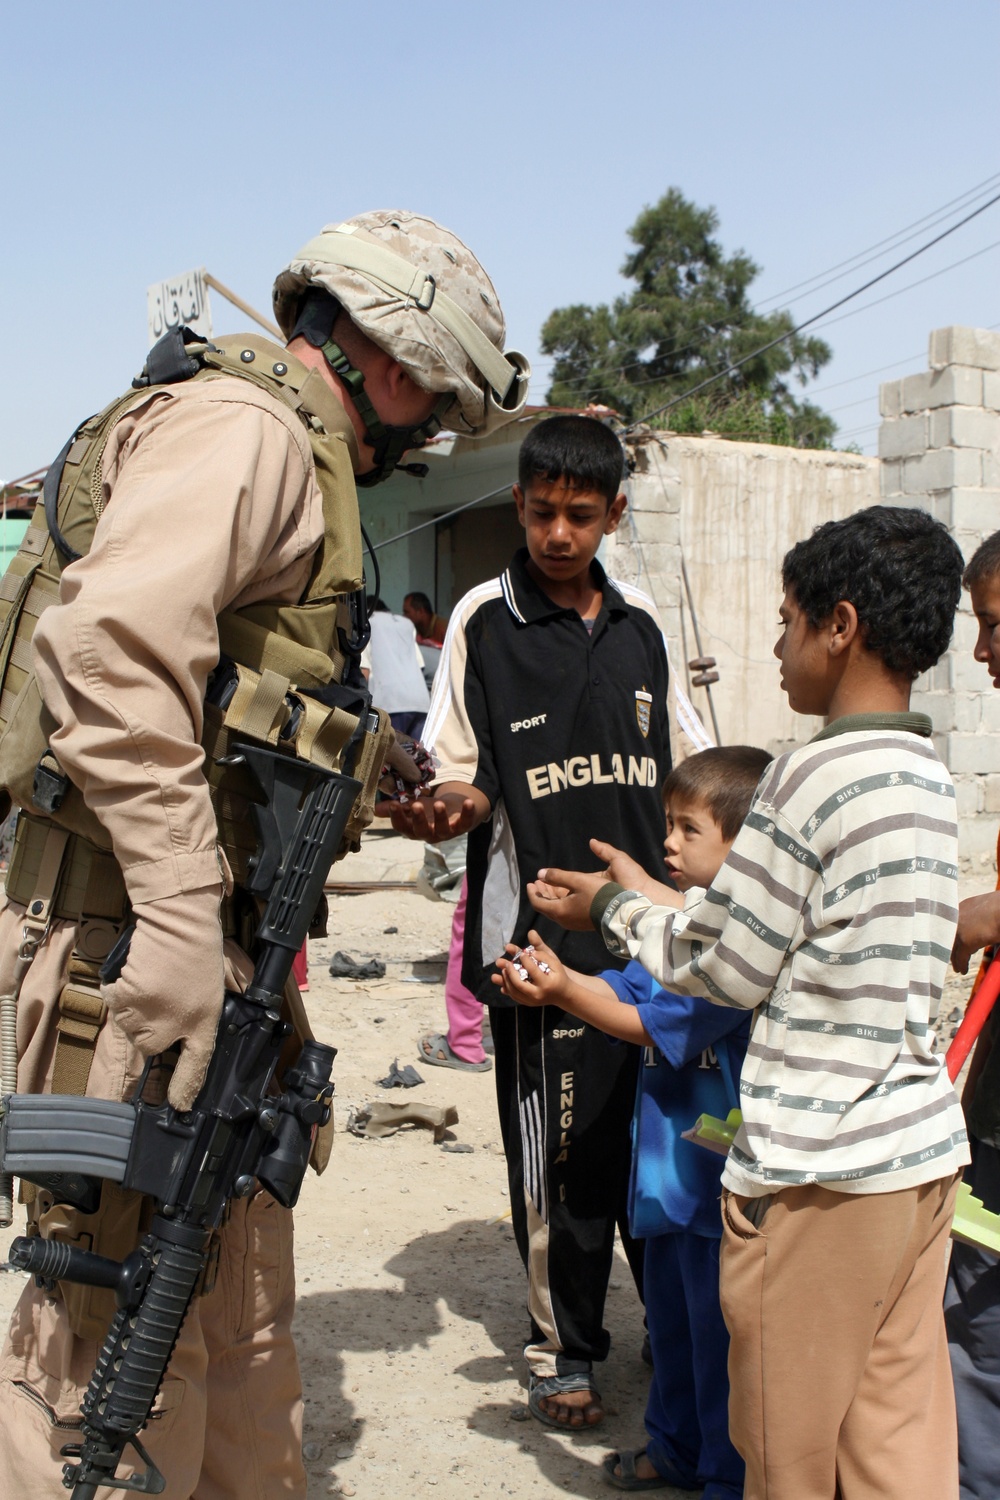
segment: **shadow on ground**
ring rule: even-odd
[[[608,1415],[598,1430],[571,1434],[549,1429],[528,1416],[520,1353],[526,1330],[523,1273],[508,1222],[465,1220],[411,1240],[384,1262],[381,1270],[398,1280],[384,1288],[347,1288],[301,1295],[296,1320],[307,1406],[306,1437],[323,1445],[322,1464],[363,1452],[377,1457],[382,1442],[408,1445],[409,1460],[420,1465],[422,1448],[438,1455],[442,1475],[479,1475],[463,1481],[463,1494],[546,1493],[540,1479],[564,1493],[590,1497],[609,1493],[599,1462],[610,1448],[640,1446],[648,1373],[641,1362],[642,1312],[623,1258],[615,1258],[606,1321],[612,1333],[612,1353],[597,1375]],[[433,1370],[437,1401],[421,1393]],[[370,1355],[361,1372],[350,1354]],[[483,1451],[483,1437],[497,1447]]]

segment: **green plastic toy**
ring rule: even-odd
[[[962,1181],[959,1186],[954,1220],[951,1233],[953,1238],[1000,1256],[1000,1215],[985,1209],[981,1200],[974,1197],[970,1185]],[[727,1154],[742,1123],[742,1113],[737,1109],[732,1109],[725,1120],[709,1115],[700,1115],[691,1129],[683,1133],[684,1138],[711,1150]]]

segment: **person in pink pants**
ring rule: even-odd
[[[467,880],[463,877],[462,887],[453,918],[445,985],[445,1001],[448,1023],[447,1034],[426,1033],[419,1041],[419,1056],[426,1064],[472,1071],[488,1071],[492,1064],[484,1049],[482,1037],[483,1025],[483,1006],[461,981],[467,897]]]

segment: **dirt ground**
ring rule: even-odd
[[[296,1215],[298,1294],[297,1330],[306,1402],[304,1442],[311,1500],[332,1494],[387,1500],[428,1485],[441,1500],[489,1500],[501,1496],[610,1495],[599,1464],[611,1447],[640,1447],[648,1370],[641,1362],[642,1314],[624,1258],[617,1253],[605,1315],[613,1350],[597,1376],[609,1415],[597,1432],[571,1436],[542,1426],[527,1413],[520,1348],[527,1331],[524,1276],[513,1238],[491,1073],[469,1074],[420,1064],[415,1047],[421,1033],[444,1025],[443,978],[453,908],[406,889],[331,898],[330,938],[310,944],[309,1010],[318,1038],[337,1045],[334,1154],[322,1179],[309,1174]],[[408,1127],[387,1140],[361,1139],[347,1132],[347,1119],[356,1106],[379,1098],[456,1106],[460,1118],[439,1146],[428,1129]],[[334,875],[345,880],[411,880],[419,862],[420,848],[380,834]],[[385,979],[359,983],[328,976],[329,959],[338,948],[357,959],[382,958],[387,968]],[[383,1090],[378,1083],[395,1060],[415,1065],[426,1081],[412,1090]],[[20,1289],[20,1276],[0,1277],[0,1315],[4,1320]],[[965,980],[950,987],[943,1013],[948,1016],[968,989]],[[687,1492],[659,1491],[669,1500]]]

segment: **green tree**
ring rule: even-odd
[[[621,270],[636,286],[611,304],[570,306],[554,310],[541,329],[542,350],[555,357],[547,399],[553,405],[578,407],[592,402],[614,407],[627,421],[634,421],[795,327],[789,312],[757,313],[747,294],[760,269],[742,250],[727,256],[715,235],[719,219],[714,209],[700,209],[673,188],[653,206],[644,209],[628,232],[634,246]],[[810,447],[830,447],[837,424],[815,404],[795,398],[791,385],[801,387],[829,361],[832,351],[822,338],[795,336],[749,360],[741,369],[654,419],[653,424],[688,433],[710,429],[730,437]]]

